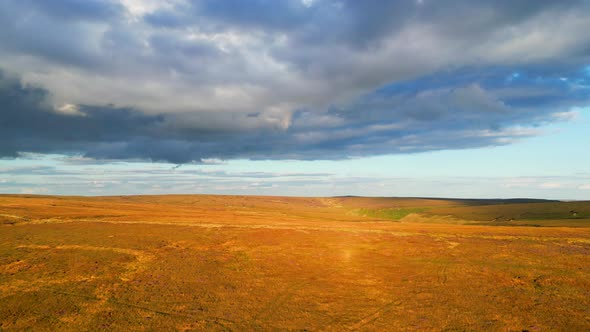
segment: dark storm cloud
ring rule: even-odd
[[[78,112],[73,114],[65,114],[57,112],[48,102],[47,98],[48,92],[42,88],[37,87],[23,86],[18,79],[8,77],[0,72],[0,137],[2,141],[0,153],[4,156],[15,156],[20,152],[65,152],[83,149],[85,144],[96,142],[114,142],[123,141],[139,135],[156,134],[158,124],[162,122],[161,116],[149,116],[132,110],[111,107],[83,106],[78,106]]]
[[[34,0],[21,0],[15,2],[29,10],[31,9],[65,20],[94,20],[98,21],[103,20],[107,21],[122,15],[125,10],[124,6],[115,1],[107,0],[64,0],[56,1]],[[8,0],[7,3],[14,2],[13,0]]]
[[[226,0],[172,1],[148,10],[128,3],[138,2],[58,0],[54,1],[12,0],[0,2],[0,67],[11,73],[0,75],[0,157],[15,157],[27,152],[72,154],[103,160],[152,160],[182,163],[212,158],[287,159],[338,159],[350,157],[501,145],[538,134],[537,126],[573,117],[572,107],[588,105],[590,93],[590,34],[590,4],[586,1],[409,1],[333,1],[329,0],[241,1]]]
[[[142,160],[167,161],[175,163],[198,162],[205,158],[298,159],[337,159],[378,154],[418,152],[445,149],[455,149],[507,144],[518,138],[533,135],[531,131],[509,129],[516,124],[539,125],[552,120],[556,109],[566,109],[571,101],[561,105],[565,91],[545,96],[542,103],[537,99],[544,95],[542,91],[526,99],[520,91],[516,108],[494,95],[494,90],[487,91],[475,82],[461,87],[428,86],[426,78],[418,83],[420,90],[404,87],[388,87],[360,99],[345,108],[334,108],[320,116],[310,111],[295,111],[288,129],[265,129],[195,128],[182,124],[185,114],[146,115],[136,111],[108,106],[79,106],[76,113],[62,113],[47,104],[47,92],[41,88],[22,86],[18,80],[2,77],[0,87],[1,118],[0,125],[2,144],[1,156],[17,156],[19,152],[50,153],[81,153],[90,158],[116,160]],[[558,108],[530,110],[539,104],[559,104]],[[234,116],[235,121],[247,121],[251,114]],[[587,94],[579,97],[588,100]]]
[[[317,43],[342,43],[364,47],[396,34],[405,26],[421,23],[435,27],[442,35],[446,35],[470,42],[506,27],[519,25],[527,20],[546,13],[558,15],[573,11],[581,12],[590,10],[590,6],[586,0],[555,1],[520,0],[478,1],[457,0],[447,1],[410,0],[394,1],[369,0],[365,1],[345,0],[317,0],[313,1],[287,0],[280,1],[258,0],[251,1],[228,0],[181,1],[174,10],[168,9],[151,13],[144,18],[147,22],[156,26],[177,27],[197,26],[202,29],[225,30],[250,29],[268,33],[276,32],[289,34],[289,40],[299,44],[310,46]]]
[[[61,64],[68,64],[88,67],[96,65],[97,61],[92,38],[96,33],[97,25],[115,21],[122,16],[124,7],[115,2],[94,0],[88,1],[75,0],[55,1],[29,0],[9,0],[0,2],[0,20],[1,24],[0,35],[0,54],[28,56],[45,58]]]
[[[232,26],[258,27],[264,29],[290,29],[306,22],[306,9],[301,1],[293,0],[279,1],[255,0],[248,2],[236,0],[220,1],[210,0],[194,1],[189,4],[193,12],[207,18],[211,18],[213,22],[218,21],[223,23],[220,28],[229,27],[223,22],[232,22]]]

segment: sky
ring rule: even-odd
[[[191,193],[314,196],[340,195],[505,198],[522,197],[574,200],[590,199],[590,36],[590,1],[500,0],[496,1],[374,0],[5,0],[0,2],[0,193],[96,195]]]

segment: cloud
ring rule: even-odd
[[[172,169],[170,165],[154,163],[123,163],[94,166],[88,165],[72,165],[66,161],[60,162],[57,156],[53,160],[55,166],[40,166],[51,160],[47,159],[36,162],[39,166],[23,166],[1,167],[0,173],[6,176],[6,180],[0,179],[0,190],[5,193],[19,193],[23,191],[67,195],[89,194],[96,195],[133,194],[194,193],[289,195],[309,196],[311,192],[318,196],[347,195],[351,194],[380,196],[465,197],[507,198],[524,197],[559,199],[588,199],[588,189],[579,186],[590,182],[588,174],[557,176],[496,177],[476,176],[441,177],[431,176],[410,176],[403,174],[392,176],[372,176],[363,171],[324,173],[313,172],[243,171],[231,171],[226,168],[212,165],[184,165],[179,169]],[[561,186],[539,187],[547,183],[559,183]]]
[[[286,118],[283,113],[263,112],[245,114],[238,112],[164,113],[152,115],[128,108],[119,108],[114,106],[66,105],[56,109],[49,103],[48,92],[42,88],[23,85],[16,79],[2,76],[0,87],[0,102],[11,106],[0,109],[3,120],[0,124],[2,143],[1,155],[14,157],[23,152],[81,154],[86,158],[108,160],[146,160],[180,163],[239,158],[262,159],[339,159],[363,156],[502,145],[511,143],[519,139],[539,134],[539,130],[531,128],[564,117],[564,108],[570,106],[564,100],[555,101],[558,107],[543,108],[536,102],[537,94],[529,100],[521,99],[516,103],[509,98],[501,99],[493,88],[487,88],[477,83],[467,83],[458,87],[427,83],[429,79],[411,84],[390,85],[342,107],[333,107],[326,111],[295,110]],[[417,83],[419,91],[412,87]],[[563,99],[561,95],[552,99]]]
[[[24,7],[38,11],[43,14],[63,20],[73,20],[96,21],[110,20],[119,16],[124,12],[124,6],[115,1],[105,0],[62,0],[54,2],[49,2],[41,0],[24,0],[19,2],[23,3]],[[8,0],[8,3],[13,2]]]
[[[544,182],[539,185],[540,188],[549,189],[554,189],[561,188],[565,186],[565,184],[558,182]]]
[[[61,153],[102,160],[148,160],[180,163],[239,158],[260,159],[339,159],[352,157],[503,145],[543,132],[536,127],[556,121],[573,119],[572,107],[587,105],[590,98],[590,78],[586,69],[590,61],[590,36],[579,32],[590,30],[590,5],[585,1],[548,2],[544,1],[450,1],[443,4],[433,1],[263,1],[204,0],[200,1],[94,1],[58,0],[50,2],[33,0],[1,2],[0,67],[1,132],[0,157],[15,157],[23,153]]]

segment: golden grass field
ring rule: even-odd
[[[69,197],[0,195],[0,331],[13,331],[411,331],[590,331],[590,227],[590,202],[544,202],[340,197],[320,198],[185,195],[100,197]]]

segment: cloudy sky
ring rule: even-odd
[[[347,195],[479,197],[528,197],[590,200],[590,1],[504,0],[490,1],[462,0],[363,0],[4,0],[0,2],[0,192],[58,194],[219,193],[297,195]]]

